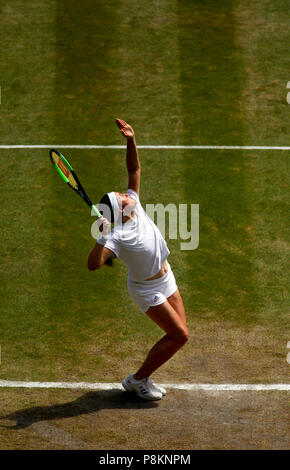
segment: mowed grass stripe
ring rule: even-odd
[[[275,138],[276,145],[285,145],[289,139],[289,105],[286,99],[288,91],[286,87],[289,80],[288,66],[289,20],[288,10],[289,6],[288,0],[282,0],[275,4],[269,0],[262,0],[259,5],[248,0],[235,3],[234,13],[239,22],[236,31],[236,44],[241,48],[243,65],[243,86],[242,95],[243,117],[249,139],[253,139],[256,145],[270,145]]]
[[[41,141],[46,142],[52,141],[54,137],[50,134],[51,124],[51,112],[53,105],[52,95],[54,87],[55,67],[55,0],[34,0],[24,7],[22,0],[15,0],[1,5],[1,16],[2,22],[0,36],[0,42],[2,54],[1,89],[1,113],[2,123],[0,131],[0,144],[21,142],[23,145]]]
[[[255,295],[255,287],[251,270],[251,242],[247,229],[250,213],[245,184],[247,153],[233,153],[232,148],[221,152],[204,151],[194,155],[194,159],[188,159],[185,152],[183,162],[184,167],[183,182],[187,202],[200,204],[200,243],[197,251],[185,254],[186,266],[185,290],[192,314],[195,318],[227,320],[245,324],[255,319],[255,311],[248,305]],[[244,128],[239,97],[242,89],[242,63],[240,59],[240,50],[235,41],[236,19],[234,15],[232,2],[226,1],[217,5],[181,2],[179,12],[181,67],[181,76],[183,95],[184,141],[195,140],[197,144],[202,145],[209,141],[218,144],[225,142],[242,145],[246,138]]]
[[[63,184],[55,173],[51,182],[51,238],[49,264],[50,270],[49,296],[50,300],[51,331],[50,338],[52,352],[51,357],[55,364],[54,379],[78,377],[82,378],[93,377],[100,370],[110,374],[113,363],[114,342],[121,342],[124,332],[117,320],[121,316],[123,305],[122,292],[118,280],[121,275],[119,262],[113,269],[105,267],[100,271],[92,273],[87,270],[87,257],[95,242],[91,235],[91,226],[94,220],[89,209],[77,195]],[[118,21],[115,8],[103,2],[86,1],[84,3],[71,5],[68,1],[57,3],[57,25],[56,32],[57,54],[57,73],[55,85],[55,108],[54,121],[55,137],[57,141],[89,141],[100,136],[106,141],[113,131],[123,143],[115,124],[113,106],[117,100],[115,76],[110,72],[118,69],[117,57],[112,51],[116,49],[114,32]],[[120,181],[120,174],[125,175],[125,151],[122,156],[76,149],[63,152],[71,163],[91,199],[96,203],[108,191],[124,188],[124,180]]]
[[[1,243],[1,312],[0,321],[1,339],[1,372],[4,376],[17,379],[31,379],[37,372],[48,376],[51,364],[46,362],[47,349],[46,334],[49,328],[47,287],[48,279],[48,256],[49,234],[47,230],[48,211],[47,198],[47,161],[43,151],[35,150],[32,154],[29,150],[15,151],[10,149],[2,152],[0,162],[3,179],[1,187],[1,216],[2,220]],[[2,114],[1,141],[15,141],[30,142],[36,139],[49,141],[53,138],[50,126],[55,57],[54,27],[55,15],[54,2],[33,2],[28,5],[16,1],[5,4],[1,10],[2,25],[0,36],[3,64],[1,77],[2,93],[1,116]]]
[[[284,240],[278,240],[273,245],[267,244],[267,251],[257,251],[256,245],[265,246],[263,240],[268,231],[273,233],[276,217],[280,224],[276,226],[276,233],[284,229],[284,193],[288,162],[287,153],[269,152],[243,152],[236,154],[233,150],[213,153],[204,151],[193,160],[185,159],[185,177],[189,200],[200,203],[200,244],[195,253],[187,254],[188,266],[185,291],[196,326],[192,329],[196,345],[193,357],[186,357],[185,362],[200,376],[212,369],[211,374],[241,381],[241,372],[256,379],[280,376],[282,382],[288,373],[285,349],[287,343],[285,323],[287,315],[285,281],[289,276],[285,265],[287,248]],[[199,14],[196,5],[189,7],[184,1],[180,9],[180,50],[185,51],[181,75],[184,85],[184,137],[186,144],[190,135],[198,144],[229,142],[240,145],[249,143],[262,144],[276,140],[274,133],[267,139],[257,138],[258,134],[265,136],[261,114],[256,120],[247,104],[258,90],[246,88],[247,74],[255,69],[256,61],[251,56],[253,50],[259,56],[260,46],[264,44],[263,55],[268,62],[277,55],[279,40],[279,16],[284,14],[278,8],[275,18],[275,42],[273,47],[268,47],[271,42],[267,35],[258,43],[252,41],[253,29],[247,30],[247,20],[243,25],[243,16],[240,11],[255,23],[260,16],[261,5],[253,10],[249,2],[246,6],[241,2],[238,12],[234,2],[224,2],[217,7],[198,4]],[[276,203],[276,213],[272,210],[268,215],[262,209],[263,228],[256,223],[257,211],[256,193],[269,195],[274,182],[274,199],[283,200]],[[279,252],[275,271],[270,275],[271,296],[264,287],[267,273],[260,268],[261,256],[266,258],[273,268],[272,247]],[[273,108],[275,119],[275,129],[280,127],[277,142],[285,144],[285,133],[282,139],[283,125],[279,126],[278,107],[282,115],[282,108],[276,104]],[[272,18],[274,7],[265,1],[262,6]],[[237,39],[242,37],[247,39],[248,47]],[[275,316],[272,303],[276,304],[276,311],[280,316]],[[240,371],[237,365],[240,361],[238,357],[243,358]],[[271,108],[272,101],[268,98],[267,105]],[[263,84],[263,73],[258,80]],[[288,55],[283,54],[282,64]],[[264,207],[270,205],[264,199]],[[271,170],[275,177],[271,181]],[[269,65],[268,74],[272,73]]]
[[[285,159],[282,153],[272,152],[266,155],[251,152],[248,162],[248,177],[247,184],[252,213],[252,222],[249,227],[253,241],[255,282],[257,286],[257,310],[260,322],[271,326],[281,342],[287,342],[287,318],[289,314],[289,298],[288,287],[290,274],[288,261],[289,257],[290,241],[288,225],[289,199],[288,195],[289,179],[289,156]],[[236,14],[240,19],[237,35],[237,40],[242,48],[245,73],[243,96],[243,111],[250,140],[266,143],[274,138],[277,143],[284,142],[288,135],[289,113],[289,106],[286,101],[286,84],[289,78],[287,74],[287,47],[289,42],[288,13],[288,2],[282,0],[278,6],[267,0],[263,0],[258,6],[248,1],[246,9],[242,2],[236,7]]]
[[[182,166],[179,153],[164,149],[160,151],[147,149],[152,143],[165,142],[169,145],[178,144],[183,131],[181,94],[179,77],[180,71],[180,59],[178,37],[178,21],[177,2],[172,0],[165,2],[156,0],[146,4],[140,1],[136,2],[133,8],[128,10],[127,5],[121,2],[118,10],[121,20],[119,24],[119,53],[122,65],[122,72],[119,77],[120,81],[120,99],[119,108],[125,120],[132,121],[135,129],[142,167],[141,194],[141,204],[178,204],[184,202],[184,194],[182,184]],[[126,345],[130,354],[122,366],[125,374],[128,370],[136,370],[143,360],[145,355],[153,345],[164,333],[150,320],[139,312],[137,306],[130,300],[126,292],[130,308],[126,315],[129,321],[131,334],[128,338]],[[174,272],[180,255],[179,241],[167,239],[170,253],[169,260]],[[180,374],[180,359],[173,358],[169,364],[156,373],[156,378],[161,372],[163,379],[170,372]],[[185,273],[177,276],[178,285]]]
[[[176,0],[170,0],[166,2],[154,0],[146,4],[140,0],[134,2],[134,8],[130,8],[123,2],[118,3],[119,26],[118,37],[118,54],[121,67],[117,72],[119,83],[118,89],[119,95],[119,102],[116,107],[124,115],[124,119],[132,120],[136,131],[138,144],[142,145],[164,142],[169,145],[178,144],[182,133],[182,119],[181,96],[179,79],[180,67],[180,58],[178,46],[178,17]],[[148,164],[145,159],[144,166]],[[155,154],[155,159],[159,158]]]

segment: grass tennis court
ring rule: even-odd
[[[2,52],[0,145],[125,145],[113,121],[117,116],[133,124],[139,145],[250,145],[289,146],[289,105],[287,101],[289,25],[288,1],[263,0],[258,4],[248,1],[175,1],[129,2],[33,0],[28,4],[14,0],[2,2],[0,42]],[[168,240],[171,264],[185,304],[190,335],[188,344],[153,376],[156,381],[183,383],[289,383],[289,366],[286,360],[289,337],[289,229],[288,224],[289,150],[239,150],[141,149],[139,153],[142,166],[141,203],[200,204],[200,242],[197,251],[180,251],[180,240]],[[145,353],[162,334],[145,315],[140,313],[126,291],[126,267],[117,261],[113,269],[105,268],[94,273],[87,271],[86,260],[94,242],[90,232],[93,219],[84,204],[57,178],[49,160],[48,149],[0,149],[1,175],[1,298],[0,335],[1,355],[0,376],[2,380],[90,382],[118,382],[141,364]],[[249,411],[243,411],[248,395],[204,394],[175,391],[157,406],[140,410],[136,402],[130,410],[130,420],[145,414],[150,428],[158,432],[159,417],[173,409],[178,421],[177,407],[187,430],[181,443],[174,435],[157,441],[157,448],[288,448],[285,420],[287,392],[249,393]],[[142,440],[136,422],[121,443],[104,419],[98,425],[91,394],[87,406],[91,412],[84,417],[75,413],[66,420],[66,403],[78,400],[82,392],[1,389],[3,415],[40,407],[39,431],[28,426],[18,432],[1,428],[0,448],[62,448],[61,428],[73,435],[64,439],[63,447],[113,448],[150,448],[148,438]],[[72,163],[95,204],[106,191],[126,191],[125,150],[106,149],[63,150]],[[96,402],[106,401],[106,414],[114,424],[123,413],[119,408],[130,408],[129,400],[113,392],[96,395]],[[229,436],[235,425],[243,430],[236,439],[222,437],[219,430],[207,439],[207,430],[218,422],[224,405],[229,424],[224,432]],[[210,414],[201,440],[189,431],[197,412],[196,406]],[[48,417],[41,407],[57,407],[63,405],[64,409]],[[57,437],[50,440],[44,428],[48,419]],[[255,412],[261,427],[264,419],[270,424],[262,431],[254,423]],[[89,434],[93,422],[95,434]]]

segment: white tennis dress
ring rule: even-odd
[[[136,201],[134,208],[135,215],[132,220],[122,223],[116,223],[112,231],[106,236],[101,235],[96,241],[109,249],[128,266],[128,289],[131,297],[137,304],[142,312],[146,312],[150,306],[156,306],[165,302],[167,298],[177,290],[177,287],[173,273],[168,262],[168,271],[163,277],[149,281],[144,280],[156,275],[160,270],[164,262],[170,253],[166,243],[159,229],[149,217],[142,207],[137,193],[130,188],[126,193]]]

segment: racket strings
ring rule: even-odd
[[[78,189],[78,185],[75,179],[71,173],[70,173],[68,178],[69,182],[69,183],[74,189]]]
[[[54,163],[58,168],[67,180],[68,184],[75,189],[78,190],[78,184],[71,171],[59,155],[52,151],[51,156]]]

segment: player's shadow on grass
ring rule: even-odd
[[[15,425],[10,426],[4,425],[0,426],[9,429],[23,429],[37,422],[72,417],[93,413],[105,409],[145,409],[158,407],[157,403],[143,401],[134,394],[124,391],[113,389],[114,390],[90,392],[83,395],[74,401],[66,403],[47,406],[40,406],[22,409],[0,417],[1,420],[10,420],[15,422]]]

